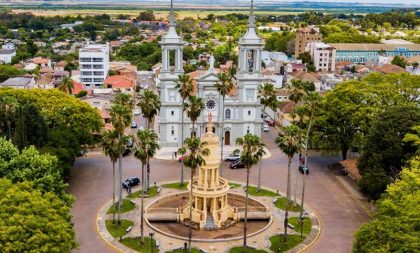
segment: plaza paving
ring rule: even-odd
[[[307,184],[305,201],[319,217],[322,227],[321,235],[316,242],[304,252],[325,253],[346,253],[351,252],[353,234],[361,224],[369,220],[369,215],[362,199],[351,190],[354,186],[352,182],[335,172],[328,169],[327,164],[338,161],[338,159],[323,157],[316,154],[309,157],[309,167],[312,171],[307,178]],[[76,198],[72,211],[79,248],[72,252],[101,253],[118,252],[102,240],[97,231],[96,220],[98,212],[112,197],[112,168],[109,158],[99,153],[95,152],[77,160],[72,172],[69,190]],[[286,192],[287,158],[277,147],[274,142],[277,133],[273,130],[268,133],[263,133],[263,139],[271,153],[271,157],[263,160],[262,181],[263,185],[284,192]],[[174,160],[151,160],[151,182],[174,181],[179,180],[180,170],[180,164]],[[124,163],[123,179],[132,176],[140,176],[140,163],[131,156],[124,158]],[[224,176],[230,180],[244,182],[246,178],[245,169],[232,170],[228,169],[228,163],[224,163]],[[251,170],[251,184],[257,184],[258,171],[257,166]],[[297,158],[293,164],[294,172],[297,172]],[[297,189],[301,189],[300,181]]]

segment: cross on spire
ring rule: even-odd
[[[170,10],[169,19],[169,26],[174,26],[176,25],[174,12],[173,5],[173,0],[171,0]]]
[[[251,6],[249,19],[248,23],[248,27],[251,28],[255,28],[255,24],[254,11],[254,0],[251,0]]]

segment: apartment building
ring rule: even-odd
[[[335,71],[336,55],[336,48],[333,47],[324,43],[318,42],[312,42],[307,45],[306,50],[306,51],[310,52],[313,61],[315,66],[316,71],[326,71],[331,72]]]
[[[308,44],[308,43],[315,42],[321,42],[322,40],[322,35],[317,28],[302,28],[297,30],[296,34],[295,47],[295,58],[297,59],[300,54],[304,52]]]
[[[105,80],[108,75],[109,67],[109,45],[89,44],[79,50],[79,61],[80,77],[80,81],[86,90],[97,88],[102,86]]]

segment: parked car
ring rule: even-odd
[[[142,113],[141,112],[139,109],[135,109],[133,114],[135,115],[133,116],[138,116]]]
[[[265,122],[272,121],[271,117],[267,116],[265,116],[264,119]]]
[[[130,155],[132,151],[130,150],[132,149],[126,148],[123,153],[122,156],[125,156],[123,157]]]
[[[275,124],[274,120],[269,120],[271,121],[267,121],[267,123],[269,126],[274,127],[275,125]]]
[[[307,175],[308,173],[309,175],[309,168],[306,167],[306,169],[304,165],[299,165],[299,167],[298,168],[300,173],[303,174],[304,174],[305,171]]]
[[[134,120],[131,124],[131,128],[137,128],[137,124]]]
[[[225,161],[232,162],[236,161],[240,159],[240,154],[235,154],[233,153],[229,155],[225,158]]]
[[[126,189],[126,188],[135,186],[140,184],[140,181],[138,177],[131,177],[127,179],[122,183],[122,187]]]
[[[263,132],[269,132],[270,130],[268,125],[264,125],[263,128]]]
[[[229,167],[232,169],[245,168],[245,164],[240,160],[238,160],[236,161],[231,163]]]

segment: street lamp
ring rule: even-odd
[[[149,233],[150,239],[151,249],[151,253],[153,253],[153,239],[154,233],[152,232]]]

